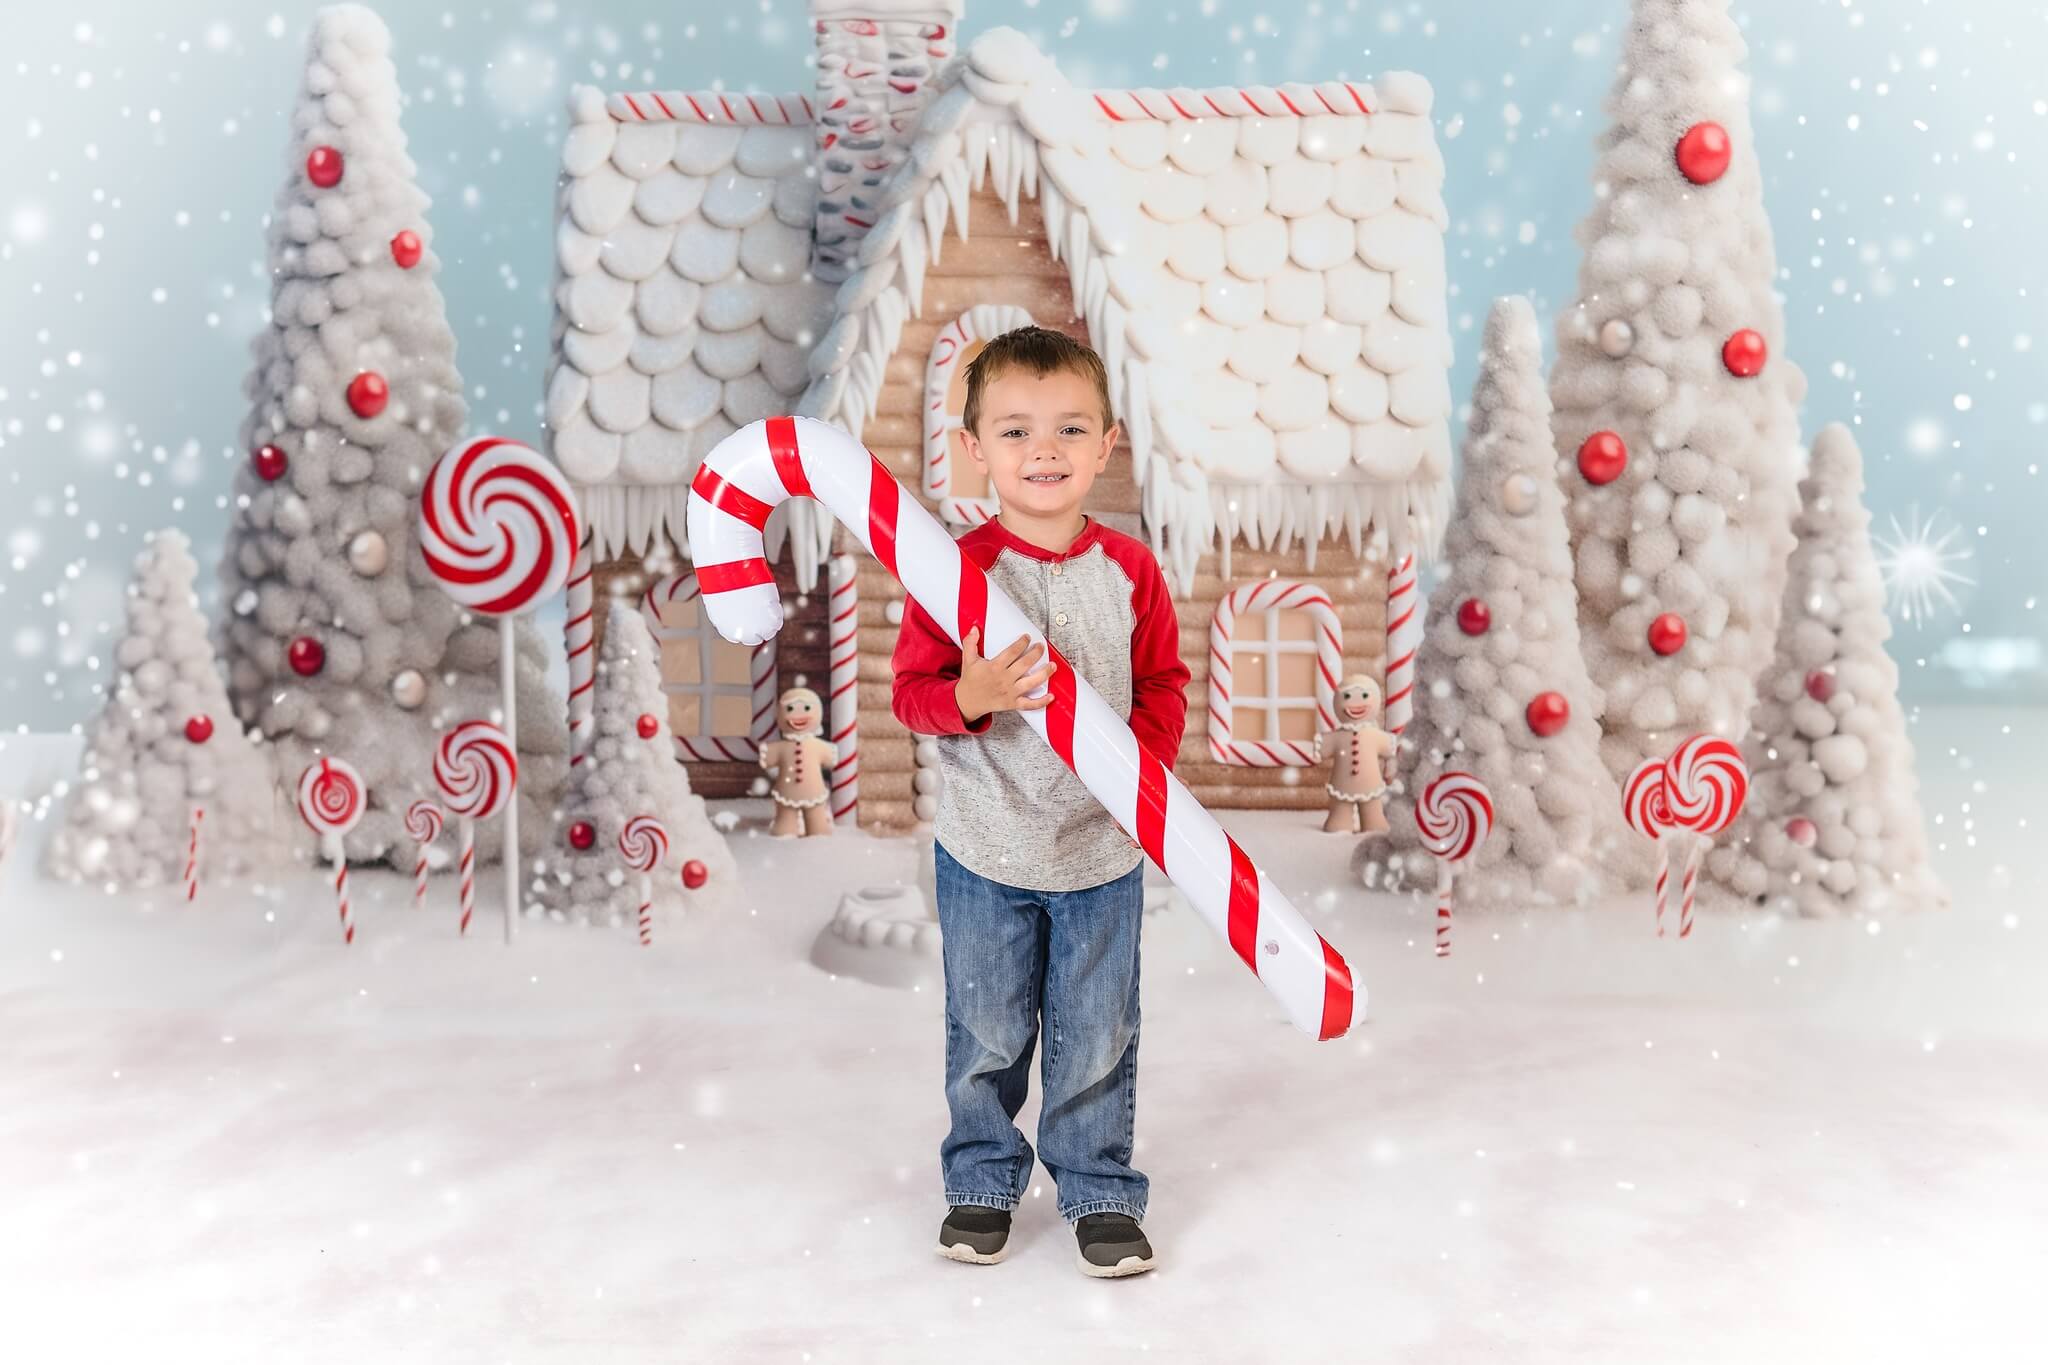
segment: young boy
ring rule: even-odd
[[[1012,1211],[1030,1183],[1034,1149],[1012,1123],[1026,1098],[1034,1039],[1044,1031],[1038,1154],[1056,1182],[1060,1215],[1075,1226],[1080,1269],[1097,1278],[1138,1274],[1155,1264],[1141,1227],[1149,1181],[1132,1167],[1143,854],[1021,715],[1050,705],[1044,651],[1021,636],[985,656],[977,631],[955,647],[925,611],[910,603],[894,655],[893,713],[912,731],[938,736],[943,787],[935,827],[936,882],[946,989],[946,1091],[951,1123],[940,1154],[947,1204],[938,1250],[951,1259],[988,1265],[1004,1259]],[[991,340],[967,369],[963,440],[1000,499],[1000,516],[960,537],[959,544],[1131,726],[1142,746],[1170,769],[1185,726],[1187,669],[1180,656],[1177,617],[1155,558],[1143,544],[1084,515],[1083,502],[1118,441],[1100,357],[1060,332],[1026,326]]]

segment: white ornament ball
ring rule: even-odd
[[[418,708],[426,698],[427,685],[424,676],[417,670],[408,669],[401,672],[392,680],[391,693],[394,701],[403,708],[409,710]]]
[[[935,820],[938,809],[938,803],[935,795],[923,794],[916,797],[913,804],[914,814],[918,820],[928,822]]]
[[[892,599],[886,603],[884,609],[885,619],[891,624],[900,625],[903,619],[904,613],[903,602],[899,599]]]
[[[1620,358],[1629,354],[1633,348],[1634,338],[1633,328],[1627,321],[1618,318],[1607,321],[1600,327],[1598,341],[1603,353],[1611,358]]]
[[[1533,477],[1524,473],[1518,473],[1509,476],[1501,485],[1500,498],[1503,507],[1510,514],[1517,517],[1524,517],[1534,511],[1537,503],[1538,487]]]
[[[373,530],[365,530],[351,540],[348,549],[349,562],[356,572],[366,577],[372,577],[382,573],[389,563],[388,545],[382,534]]]

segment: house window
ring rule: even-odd
[[[1220,763],[1244,766],[1312,766],[1316,736],[1335,726],[1334,692],[1342,670],[1342,629],[1326,590],[1293,580],[1266,579],[1237,587],[1222,598],[1212,620],[1209,690],[1209,740],[1212,756]]]
[[[774,735],[777,688],[776,639],[751,647],[735,644],[722,638],[703,611],[696,576],[687,571],[655,583],[642,598],[642,614],[658,645],[661,688],[669,703],[669,723],[682,761],[755,761],[761,743]]]
[[[965,368],[992,337],[1033,323],[1029,312],[1016,306],[989,304],[967,310],[939,333],[928,359],[924,399],[924,435],[923,492],[938,504],[941,517],[956,525],[973,525],[989,520],[1000,508],[984,472],[967,452],[962,435],[966,391]]]

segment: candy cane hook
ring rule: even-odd
[[[1142,749],[1128,725],[963,552],[943,528],[856,439],[836,427],[804,417],[782,417],[753,422],[719,443],[705,458],[692,484],[686,521],[704,605],[720,634],[740,644],[757,644],[780,630],[784,610],[763,550],[762,528],[775,507],[791,496],[809,496],[824,504],[905,587],[957,644],[968,628],[980,628],[982,639],[1013,639],[1022,634],[1046,645],[1053,704],[1022,716],[1052,748],[1273,994],[1296,1027],[1318,1039],[1338,1038],[1365,1016],[1367,993],[1340,954],[1312,928],[1268,877],[1159,760]]]

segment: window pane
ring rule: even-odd
[[[1278,638],[1282,640],[1295,640],[1312,641],[1317,636],[1315,619],[1305,609],[1277,609],[1273,614],[1277,617]]]
[[[720,639],[713,644],[713,681],[717,683],[747,685],[750,681],[750,660],[753,647],[733,643]]]
[[[1283,653],[1278,657],[1279,695],[1296,698],[1313,697],[1317,667],[1315,655],[1303,653]]]
[[[678,639],[663,640],[660,645],[660,665],[662,680],[669,684],[695,685],[702,682],[700,659],[700,643],[698,635],[691,635]]]
[[[1307,744],[1315,738],[1318,729],[1316,713],[1312,707],[1284,707],[1279,712],[1276,738]]]
[[[966,371],[969,364],[985,347],[985,341],[975,341],[968,344],[955,360],[945,399],[945,413],[958,418],[964,411],[966,396]]]
[[[1232,739],[1239,741],[1262,741],[1269,738],[1268,713],[1263,707],[1234,706],[1232,712]]]
[[[678,735],[693,736],[703,733],[699,725],[699,706],[697,693],[672,694],[669,707],[671,732]]]
[[[686,601],[669,601],[661,607],[660,616],[661,628],[666,631],[694,630],[699,624],[699,599],[694,597]]]
[[[751,698],[743,696],[721,695],[711,698],[711,728],[708,733],[723,737],[744,737],[750,734],[752,710]]]
[[[1232,655],[1233,680],[1232,697],[1257,698],[1267,696],[1266,655],[1264,650],[1234,649]]]

